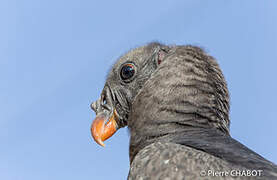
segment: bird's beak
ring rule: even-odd
[[[95,142],[104,147],[106,145],[102,142],[109,138],[117,131],[118,127],[116,120],[118,117],[118,115],[115,109],[114,109],[112,113],[107,113],[107,111],[103,111],[97,114],[91,126],[91,132],[93,139],[94,137]]]

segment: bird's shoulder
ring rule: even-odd
[[[212,173],[229,172],[235,169],[239,169],[239,167],[231,164],[219,158],[202,151],[183,145],[167,142],[156,142],[149,145],[144,148],[137,154],[132,162],[128,178],[129,180],[140,179],[181,179],[179,180],[186,179],[234,179],[234,177],[221,175],[217,176]]]

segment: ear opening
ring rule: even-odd
[[[156,60],[157,66],[161,64],[164,60],[166,55],[168,54],[169,50],[169,48],[163,47],[162,47],[158,50],[157,55],[157,59]]]
[[[161,50],[158,52],[158,55],[157,64],[160,65],[165,56],[165,52]]]

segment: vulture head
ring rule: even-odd
[[[137,152],[148,144],[158,140],[165,141],[169,141],[181,133],[188,132],[194,128],[218,129],[224,133],[229,135],[229,97],[227,87],[222,73],[218,65],[215,60],[201,49],[193,46],[168,46],[158,43],[151,43],[144,46],[136,48],[121,56],[114,65],[109,73],[103,90],[99,99],[91,104],[91,108],[95,111],[96,117],[91,126],[91,132],[94,139],[98,144],[104,146],[103,142],[114,134],[121,127],[128,126],[131,135],[130,144],[130,157],[131,161]]]

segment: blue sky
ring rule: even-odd
[[[154,40],[167,44],[191,44],[201,46],[218,60],[227,81],[231,97],[231,136],[276,164],[277,158],[276,128],[277,76],[277,1],[271,0],[264,1],[256,0],[234,1],[225,0],[203,1],[198,0],[174,1],[170,0],[160,1],[121,1],[65,0],[55,1],[27,0],[23,1],[5,0],[0,2],[0,131],[0,179],[11,180],[41,180],[80,179],[84,180],[95,179],[126,179],[129,170],[128,147],[129,136],[126,128],[120,130],[106,142],[106,148],[99,147],[90,136],[90,125],[95,115],[89,107],[90,103],[98,98],[104,85],[106,74],[118,57],[133,48]]]

